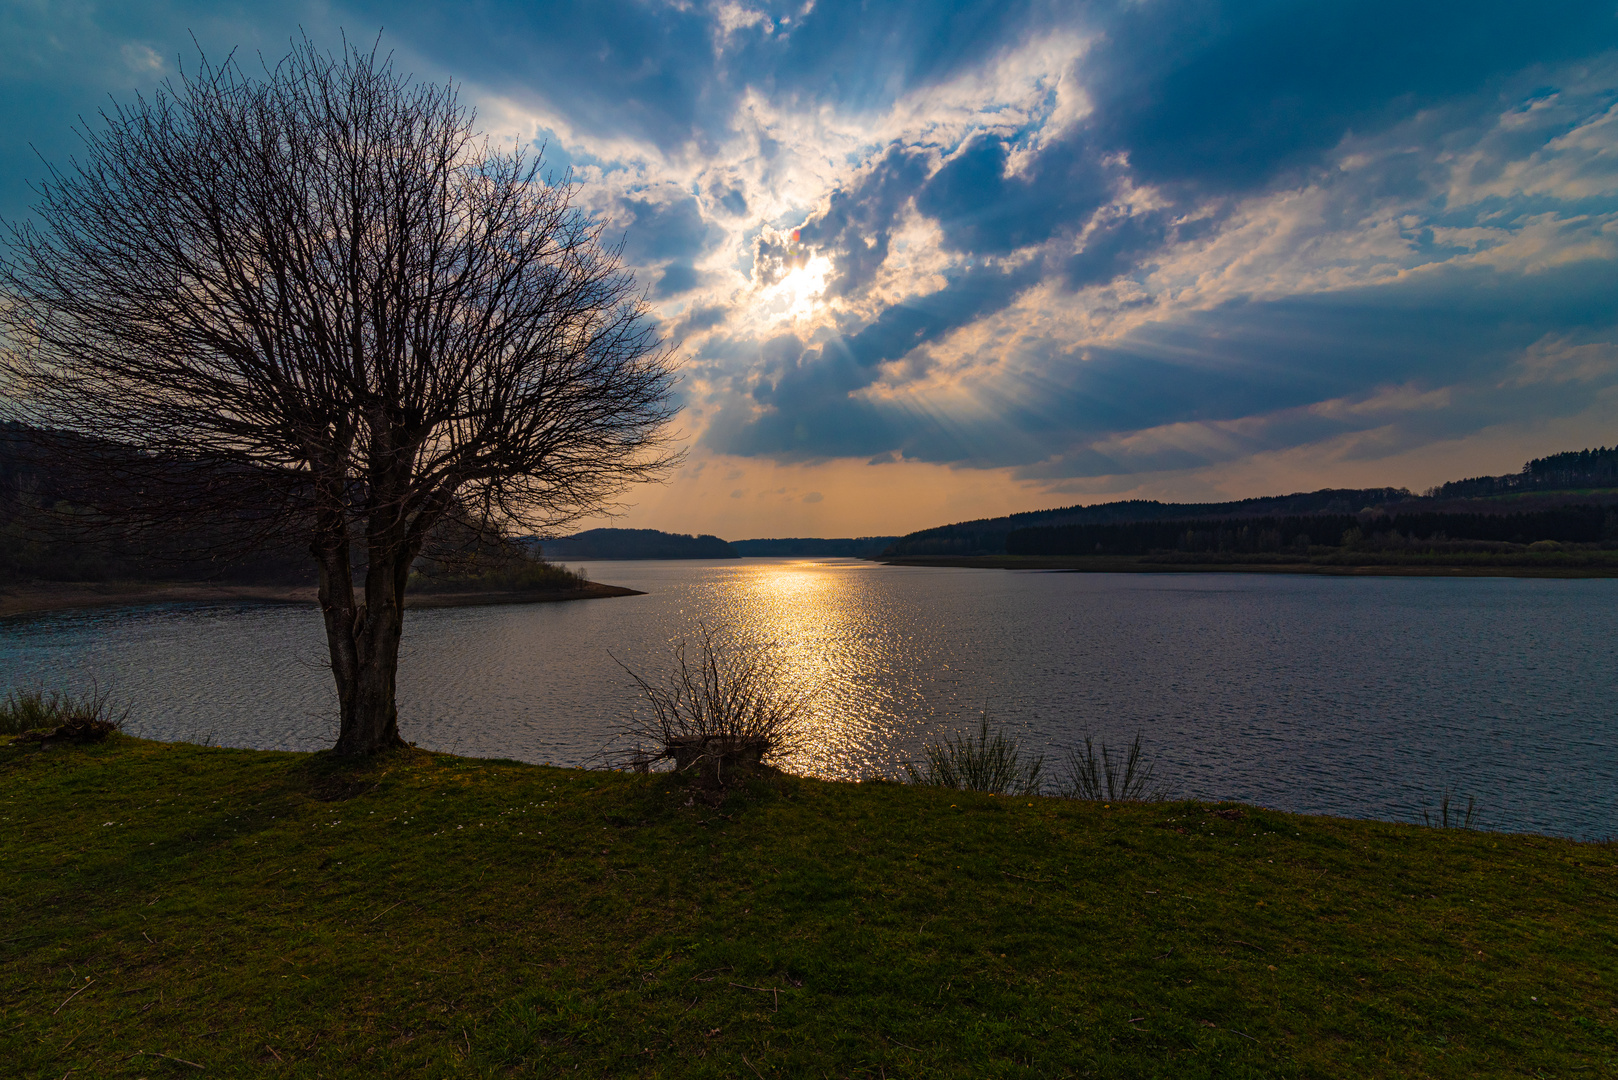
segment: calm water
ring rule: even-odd
[[[936,733],[974,720],[983,707],[1035,749],[1059,750],[1089,731],[1116,744],[1141,730],[1175,793],[1304,811],[1412,820],[1447,787],[1477,798],[1486,827],[1600,838],[1618,835],[1618,581],[1375,579],[1248,575],[1103,575],[886,567],[860,561],[751,560],[588,564],[593,579],[647,590],[648,596],[564,603],[410,612],[399,688],[404,736],[425,746],[460,753],[563,763],[599,762],[637,698],[613,655],[648,675],[665,670],[673,642],[705,622],[776,644],[793,678],[816,689],[812,744],[794,767],[810,774],[843,778],[890,771]],[[132,726],[140,735],[257,747],[319,748],[334,739],[334,706],[318,613],[293,607],[173,605],[0,620],[0,685],[85,687],[94,679],[133,707]]]

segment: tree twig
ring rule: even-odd
[[[774,997],[774,1007],[772,1011],[778,1011],[778,994],[782,992],[781,988],[768,988],[749,986],[742,984],[737,984],[731,981],[730,986],[766,993],[771,993]],[[789,987],[786,992],[791,992]]]
[[[94,979],[87,979],[86,984],[82,986],[61,1003],[53,1012],[52,1016],[60,1012],[62,1008],[91,985]]]

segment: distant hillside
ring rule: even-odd
[[[544,556],[551,559],[657,559],[763,557],[789,557],[812,558],[850,557],[874,558],[899,538],[891,536],[846,538],[792,538],[756,539],[728,542],[711,535],[692,536],[647,529],[625,529],[603,528],[538,542]]]
[[[883,552],[887,557],[959,556],[1006,553],[1006,537],[1013,531],[1046,526],[1123,524],[1137,522],[1255,517],[1286,517],[1315,514],[1354,514],[1368,508],[1375,509],[1413,498],[1411,491],[1400,488],[1324,489],[1316,492],[1256,498],[1220,503],[1165,503],[1152,500],[1134,500],[1030,512],[933,528],[903,536]]]
[[[1151,500],[1136,500],[1044,510],[932,528],[903,536],[882,553],[888,557],[944,557],[1007,554],[1007,538],[1015,531],[1049,528],[1222,520],[1357,515],[1369,510],[1405,514],[1458,513],[1483,515],[1548,511],[1573,501],[1594,506],[1618,504],[1618,496],[1586,494],[1592,489],[1618,488],[1618,447],[1560,453],[1527,462],[1519,473],[1449,482],[1418,496],[1403,488],[1335,489],[1217,503],[1164,503]],[[1025,535],[1018,548],[1042,548],[1047,545],[1065,546],[1083,533],[1086,545],[1101,539],[1077,529],[1063,540]]]
[[[0,422],[0,585],[26,581],[208,581],[217,583],[295,585],[313,581],[313,569],[306,550],[294,539],[266,540],[251,550],[245,549],[229,514],[201,513],[176,495],[184,491],[180,484],[154,485],[140,492],[150,522],[103,529],[85,508],[111,496],[114,502],[128,503],[128,487],[116,481],[137,451],[120,444],[57,432],[42,432],[11,422]],[[57,452],[64,444],[104,455],[106,469],[70,470]]]
[[[727,542],[712,535],[691,536],[648,529],[601,528],[589,530],[567,537],[540,540],[541,553],[548,559],[667,559],[734,558],[737,554]]]
[[[892,536],[883,537],[755,539],[729,542],[734,553],[742,556],[765,557],[831,558],[835,557],[874,558],[900,538]]]
[[[1480,477],[1450,482],[1428,490],[1427,497],[1439,499],[1464,499],[1543,491],[1618,487],[1618,446],[1566,452],[1528,461],[1519,473],[1500,476]]]

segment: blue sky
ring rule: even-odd
[[[669,483],[637,492],[619,524],[744,536],[881,534],[1016,510],[1127,497],[1213,499],[1345,485],[1410,485],[1517,468],[1529,456],[1618,440],[1618,4],[1126,1],[1118,3],[725,3],[122,5],[60,1],[0,4],[1,214],[25,214],[43,164],[73,153],[70,125],[108,100],[146,91],[204,50],[278,57],[301,26],[319,43],[375,37],[418,77],[455,80],[493,138],[536,146],[583,183],[582,201],[611,225],[685,359],[680,426],[691,456]]]

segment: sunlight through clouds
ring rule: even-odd
[[[1409,484],[1513,468],[1528,456],[1618,438],[1593,409],[1618,389],[1618,106],[1618,15],[1600,4],[1570,3],[1553,15],[1520,5],[1200,5],[1180,0],[1084,6],[718,2],[486,5],[472,11],[350,2],[228,17],[196,5],[151,14],[84,8],[12,10],[3,27],[27,47],[11,65],[7,153],[32,176],[27,143],[85,110],[75,78],[117,95],[149,88],[199,41],[213,53],[241,43],[270,53],[301,25],[328,43],[375,34],[419,77],[456,79],[493,138],[578,181],[580,205],[604,223],[685,359],[681,427],[692,454],[669,499],[649,490],[621,524],[751,535],[899,532],[955,517],[1044,506],[1085,493],[1227,498],[1274,485]],[[50,41],[84,40],[109,75],[54,74]],[[21,179],[4,191],[8,217],[29,202]],[[781,487],[782,507],[757,497]]]

